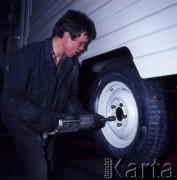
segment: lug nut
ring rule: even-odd
[[[123,103],[120,103],[119,106],[122,107],[123,107]]]
[[[121,127],[122,125],[122,123],[117,123],[117,127]]]
[[[111,105],[111,108],[114,109],[117,107],[115,105]]]

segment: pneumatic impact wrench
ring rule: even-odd
[[[84,114],[78,117],[72,116],[66,116],[66,117],[62,119],[58,119],[58,123],[56,127],[50,132],[45,132],[42,134],[42,138],[45,140],[47,140],[49,136],[56,135],[62,133],[66,133],[77,132],[80,130],[84,130],[88,131],[89,130],[93,130],[99,128],[97,129],[104,127],[105,123],[108,121],[114,121],[116,120],[115,116],[110,116],[106,118],[99,116],[101,118],[95,118],[97,119],[92,118],[88,118],[86,114],[85,116]]]

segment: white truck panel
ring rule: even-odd
[[[177,0],[99,0],[95,1],[91,0],[64,0],[66,1],[58,0],[51,0],[50,2],[47,0],[37,0],[32,2],[32,10],[29,29],[28,39],[28,43],[40,40],[42,40],[51,35],[52,29],[56,21],[69,9],[73,9],[82,11],[89,15],[90,18],[95,22],[97,33],[97,37],[89,46],[87,52],[83,53],[79,60],[81,61],[112,50],[125,46],[129,49],[132,54],[135,64],[142,78],[146,78],[169,75],[173,74],[177,74],[177,65],[176,61],[177,55],[177,22],[176,18],[177,14]]]
[[[171,49],[171,50],[158,53],[151,55],[141,57],[136,59],[135,63],[138,69],[140,74],[141,74],[143,78],[146,78],[160,76],[171,75],[176,74],[177,65],[177,61],[173,59],[175,58],[173,57],[177,57],[177,49]],[[146,73],[143,72],[145,71]]]
[[[38,0],[35,1],[33,0],[32,12],[30,22],[31,26],[29,26],[29,30],[28,43],[34,42],[35,41],[42,40],[47,37],[51,36],[52,30],[55,24],[62,15],[69,9],[73,9],[82,11],[88,14],[98,8],[103,4],[108,2],[110,0],[99,0],[95,1],[81,0],[83,1],[77,0],[64,0],[66,1],[58,0],[53,0],[49,2],[48,0],[43,0],[42,2]],[[39,10],[41,7],[42,6],[43,11]]]

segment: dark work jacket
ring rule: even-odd
[[[15,120],[32,121],[34,122],[40,120],[42,123],[42,118],[49,117],[51,113],[56,112],[54,113],[72,112],[81,111],[83,110],[80,104],[77,100],[78,86],[78,81],[79,65],[78,61],[72,58],[66,58],[63,63],[60,71],[58,77],[56,75],[56,68],[51,55],[51,39],[47,39],[47,40],[31,44],[21,49],[16,56],[12,59],[9,68],[9,70],[6,74],[2,95],[2,121],[10,121],[13,123]]]

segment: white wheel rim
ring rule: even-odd
[[[97,104],[97,112],[102,115],[106,117],[111,116],[116,116],[116,121],[111,122],[107,122],[104,128],[101,129],[103,133],[103,134],[109,143],[113,146],[117,148],[124,148],[131,144],[133,141],[136,135],[138,127],[138,111],[136,102],[134,97],[132,93],[128,87],[124,84],[120,82],[116,81],[113,81],[105,86],[96,104]]]

